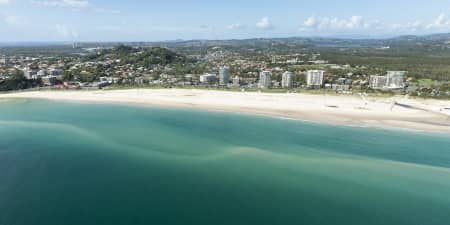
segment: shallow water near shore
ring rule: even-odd
[[[425,134],[352,127],[331,126],[297,121],[224,113],[118,105],[70,103],[37,100],[0,101],[0,225],[107,224],[209,224],[310,224],[393,224],[397,225],[448,224],[450,217],[450,136],[443,134]]]

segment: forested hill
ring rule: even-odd
[[[179,64],[183,64],[188,62],[192,62],[192,59],[189,59],[185,56],[172,51],[166,48],[158,47],[135,47],[120,45],[113,48],[105,49],[85,57],[85,61],[103,61],[111,59],[119,59],[121,64],[131,64],[146,67],[152,65],[158,65]]]

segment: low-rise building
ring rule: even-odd
[[[47,86],[51,86],[56,85],[59,81],[56,76],[55,76],[47,75],[49,76],[45,76],[41,77],[43,85]]]
[[[217,78],[216,74],[205,74],[200,76],[200,82],[203,84],[211,84],[215,82]]]
[[[240,86],[240,77],[239,76],[235,76],[235,78],[234,76],[232,80],[233,86],[238,87]]]
[[[344,84],[332,84],[332,90],[340,92],[338,91],[349,91],[350,89],[350,85]]]
[[[38,76],[36,77],[43,77],[48,75],[48,71],[46,69],[42,69],[38,71],[36,75]]]
[[[56,76],[62,76],[64,74],[64,70],[60,69],[52,69],[49,71],[49,75]]]

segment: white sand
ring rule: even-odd
[[[157,90],[141,89],[133,90],[95,91],[56,91],[22,92],[0,95],[0,99],[17,98],[32,98],[54,100],[113,103],[129,103],[143,105],[150,105],[197,108],[201,109],[248,113],[290,118],[335,124],[406,129],[446,133],[450,133],[450,110],[445,110],[446,107],[450,107],[450,101],[426,100],[406,99],[402,97],[384,98],[369,98],[367,103],[361,98],[357,96],[332,96],[297,94],[278,94],[233,92],[198,90],[176,89],[163,89]],[[417,109],[396,106],[392,107],[394,102],[410,105]]]

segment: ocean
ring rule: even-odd
[[[288,225],[292,224],[321,225],[381,224],[386,225],[449,225],[450,218],[450,135],[338,126],[229,113],[123,105],[69,103],[40,100],[12,100],[0,102],[0,225],[150,225],[251,225]]]

